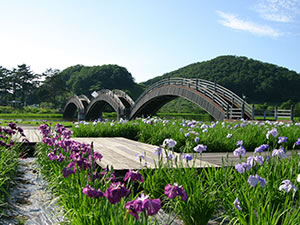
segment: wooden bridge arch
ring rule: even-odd
[[[73,95],[66,104],[64,108],[63,115],[64,118],[73,118],[77,116],[80,119],[84,118],[85,113],[88,105],[89,105],[90,101],[85,95],[79,95],[81,96]]]
[[[118,97],[121,101],[127,110],[128,109],[129,109],[135,104],[131,97],[125,92],[121,90],[115,89],[113,91],[114,94],[118,96]]]
[[[125,114],[126,108],[118,96],[113,91],[106,89],[104,89],[97,92],[98,96],[92,100],[88,106],[85,117],[88,120],[93,120],[95,119],[102,118],[102,113],[104,109],[107,104],[111,106],[114,110],[114,111],[118,113],[118,119],[121,118],[125,118]]]
[[[178,97],[182,97],[200,106],[217,120],[224,120],[225,118],[232,119],[238,119],[242,118],[251,119],[251,114],[252,110],[251,106],[233,92],[213,82],[201,79],[170,78],[172,79],[166,79],[159,81],[151,86],[137,99],[135,104],[131,109],[129,119],[142,116],[150,116],[154,114],[166,103]]]

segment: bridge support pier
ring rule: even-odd
[[[85,113],[81,113],[79,112],[77,117],[78,121],[86,120],[85,119]]]

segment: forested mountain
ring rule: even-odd
[[[164,78],[173,77],[198,78],[204,79],[212,81],[216,80],[217,83],[231,90],[240,96],[245,95],[246,99],[249,103],[262,103],[266,102],[271,103],[280,103],[289,100],[296,102],[300,102],[300,74],[282,67],[267,63],[264,63],[257,60],[249,59],[247,57],[225,56],[220,56],[211,60],[192,64],[149,80],[143,83],[144,85],[148,86],[157,81]]]
[[[19,66],[11,71],[0,66],[0,105],[10,105],[14,102],[21,103],[24,105],[38,104],[42,103],[48,107],[63,109],[64,105],[73,94],[79,95],[83,94],[90,98],[93,91],[98,91],[102,89],[119,89],[125,91],[135,100],[143,91],[145,89],[140,85],[136,84],[132,75],[128,72],[126,68],[115,65],[89,66],[77,65],[69,67],[62,71],[50,69],[46,70],[42,75],[35,75],[30,69],[30,67],[24,64]]]
[[[75,66],[69,67],[61,72],[60,75],[65,82],[67,89],[73,93],[78,95],[83,94],[89,96],[93,91],[97,91],[103,89],[111,89],[109,90],[118,89],[123,90],[127,92],[134,100],[144,91],[141,87],[134,82],[134,78],[132,76],[127,70],[126,68],[116,65],[111,65],[93,66],[91,67],[87,66],[77,65]]]
[[[38,104],[57,109],[62,109],[69,98],[75,94],[79,95],[84,94],[91,99],[91,92],[103,89],[119,89],[128,93],[134,100],[138,98],[145,88],[158,80],[171,77],[199,78],[214,81],[233,91],[240,96],[245,95],[248,103],[261,103],[276,104],[278,105],[291,99],[290,103],[300,102],[300,74],[282,67],[267,63],[262,62],[244,57],[230,56],[221,56],[214,59],[207,61],[195,63],[157,77],[140,84],[135,83],[134,79],[126,68],[116,65],[89,66],[79,65],[72,66],[61,71],[49,69],[42,74],[35,74],[28,65],[23,64],[11,70],[5,68],[0,66],[0,105],[11,105],[17,103],[21,105],[27,105]],[[191,109],[194,113],[202,110],[198,107],[192,106],[186,101],[180,99],[167,105],[162,108],[162,112],[181,110],[185,112]]]

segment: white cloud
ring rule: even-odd
[[[239,19],[236,15],[231,14],[222,12],[223,11],[217,11],[218,14],[222,19],[218,21],[223,25],[227,27],[229,27],[236,30],[248,31],[249,32],[260,36],[264,36],[277,37],[281,35],[282,34],[269,26],[256,24],[252,22]]]
[[[258,0],[258,2],[255,7],[255,9],[260,15],[263,18],[270,21],[287,23],[288,22],[292,22],[293,20],[300,11],[300,1],[298,0]]]

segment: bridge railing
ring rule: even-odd
[[[148,93],[152,91],[153,89],[169,85],[180,85],[189,87],[194,89],[209,97],[221,107],[224,111],[228,110],[229,105],[228,101],[232,102],[231,108],[233,108],[235,104],[250,116],[252,115],[252,107],[241,98],[233,92],[213,82],[201,79],[174,78],[167,78],[169,79],[164,79],[157,82],[147,88],[144,92],[136,101],[137,102],[142,98]]]
[[[208,87],[203,84],[198,83],[197,79],[176,78],[170,78],[168,79],[164,79],[157,82],[152,85],[146,89],[142,95],[136,100],[136,103],[148,93],[152,91],[153,89],[169,85],[179,85],[184,86],[195,89],[196,90],[202,93],[210,98],[215,102],[225,111],[227,107],[227,103],[224,99],[219,96],[215,94],[215,92]]]
[[[251,105],[250,105],[237,95],[233,92],[226,88],[220,85],[213,82],[201,79],[194,79],[198,81],[198,85],[203,86],[203,85],[212,90],[216,93],[222,95],[222,96],[227,98],[228,100],[232,102],[231,108],[233,108],[233,104],[237,105],[240,108],[244,108],[244,112],[248,113],[248,115],[251,115],[252,109]]]

